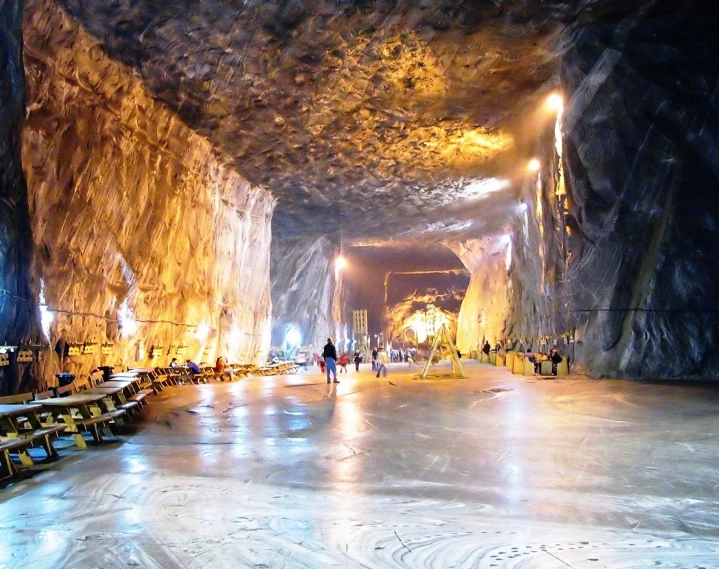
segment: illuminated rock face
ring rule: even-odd
[[[308,237],[299,239],[273,239],[272,252],[272,294],[273,310],[272,345],[279,347],[283,344],[289,327],[293,327],[300,332],[302,346],[312,345],[315,351],[320,351],[328,336],[337,337],[340,319],[338,294],[341,289],[337,284],[333,262],[335,255],[335,245],[326,237]]]
[[[212,313],[210,347],[243,341],[239,356],[246,358],[269,336],[267,280],[270,198],[226,167],[227,162],[254,182],[268,185],[279,199],[273,274],[278,323],[298,322],[317,343],[340,321],[329,243],[342,229],[346,241],[381,242],[393,237],[412,248],[452,240],[473,276],[459,319],[460,350],[467,351],[483,338],[505,337],[532,347],[545,335],[555,340],[576,329],[577,343],[561,347],[582,370],[598,376],[717,376],[717,203],[713,192],[717,179],[717,14],[687,3],[522,1],[472,2],[365,2],[200,0],[178,11],[176,3],[60,0],[97,40],[83,33],[50,2],[26,2],[28,116],[22,148],[33,216],[30,224],[19,166],[22,82],[16,70],[20,56],[18,2],[1,3],[3,31],[0,179],[7,208],[0,212],[1,289],[22,298],[43,288],[48,305],[88,315],[57,318],[52,340],[118,339],[116,312],[124,303],[138,318],[199,324]],[[535,121],[540,98],[557,86],[565,92],[564,156],[555,155],[552,129]],[[5,331],[34,334],[34,305],[13,305],[3,292],[0,323]],[[138,332],[143,347],[194,337],[193,328],[147,323]],[[538,181],[517,172],[519,161],[536,154],[543,163]],[[504,228],[515,236],[508,270],[504,250],[490,253]],[[127,339],[111,358],[133,361],[138,346]],[[29,278],[29,226],[35,238],[34,283]],[[473,239],[496,241],[475,259]],[[105,55],[128,63],[142,83]],[[201,345],[195,342],[187,355],[205,358]],[[566,175],[566,199],[558,172],[560,163]],[[513,180],[511,188],[487,180]],[[69,364],[84,370],[90,359]],[[518,196],[529,208],[518,213]]]
[[[252,182],[268,187],[279,199],[273,227],[278,238],[343,230],[348,235],[373,237],[391,227],[394,234],[434,224],[456,222],[444,207],[464,207],[467,188],[497,171],[496,157],[516,151],[512,129],[505,123],[554,82],[558,61],[552,42],[574,15],[575,4],[560,0],[499,0],[491,2],[350,0],[341,2],[330,0],[199,0],[192,2],[137,0],[117,4],[103,0],[59,0],[102,44],[109,54],[138,70],[152,94],[169,104],[187,124],[235,159],[237,168]],[[471,232],[484,224],[464,215],[460,231]]]
[[[205,139],[189,130],[173,113],[154,101],[128,69],[114,62],[51,1],[33,0],[26,2],[24,32],[28,114],[24,130],[22,155],[29,191],[35,254],[34,276],[49,308],[57,310],[50,337],[53,348],[60,342],[109,342],[115,345],[112,355],[84,356],[65,360],[63,368],[80,373],[99,363],[151,366],[166,365],[175,352],[173,346],[188,345],[182,358],[212,362],[220,354],[232,361],[257,362],[269,345],[270,300],[269,281],[270,229],[273,201],[267,191],[251,185],[224,162]],[[53,351],[44,371],[47,379],[62,363]],[[121,313],[139,322],[137,332],[131,336],[132,322],[115,322]],[[161,357],[149,359],[151,347],[162,346]],[[209,328],[205,341],[198,337],[198,324]]]
[[[392,340],[395,347],[415,343],[414,336],[410,343],[404,334],[404,330],[410,327],[420,343],[427,341],[427,335],[437,331],[442,323],[446,324],[454,336],[457,329],[457,315],[468,285],[468,276],[465,271],[449,269],[444,271],[390,272],[385,276],[385,289],[387,309],[383,340]],[[430,304],[434,306],[426,315],[427,308]]]
[[[576,369],[597,376],[642,377],[719,377],[719,357],[716,347],[719,338],[717,229],[719,225],[719,204],[715,198],[719,166],[715,96],[719,89],[716,40],[717,15],[675,5],[641,9],[636,17],[607,25],[593,22],[577,27],[563,61],[562,78],[567,106],[563,119],[563,161],[557,155],[551,128],[536,143],[543,171],[524,180],[522,192],[527,211],[519,210],[511,227],[514,236],[507,311],[502,336],[518,347],[538,349],[546,336],[577,364]],[[460,339],[481,313],[471,284],[460,317]],[[490,282],[505,279],[506,268],[483,261]],[[562,335],[576,331],[576,343],[563,342]],[[566,173],[566,199],[559,168],[561,163]],[[488,285],[478,287],[480,298],[486,297]]]
[[[510,290],[506,267],[506,244],[502,244],[501,238],[494,237],[447,244],[463,262],[471,274],[471,279],[460,309],[458,317],[456,342],[458,350],[464,354],[468,354],[474,350],[481,350],[485,340],[489,341],[493,349],[496,342],[504,339],[509,307]]]

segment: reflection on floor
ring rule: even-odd
[[[342,376],[340,385],[327,385],[318,373],[241,380],[237,383],[179,387],[166,390],[149,405],[137,433],[118,443],[73,454],[44,473],[0,491],[0,567],[7,568],[313,568],[338,567],[399,568],[542,568],[719,567],[719,441],[719,388],[579,379],[543,380],[512,375],[501,369],[469,364],[470,380],[417,381],[404,366],[391,369],[388,378],[376,379],[367,371]]]

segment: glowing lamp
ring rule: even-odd
[[[527,167],[530,172],[537,172],[541,169],[541,164],[539,160],[535,158],[531,160],[530,160]]]
[[[500,239],[500,243],[504,245],[508,245],[511,244],[512,240],[512,236],[509,234],[504,234]]]
[[[335,263],[335,268],[340,271],[345,269],[347,267],[348,263],[346,259],[346,258],[341,255],[336,258]]]
[[[520,212],[524,212],[528,210],[528,204],[523,202],[524,203],[520,203],[518,207]]]
[[[120,328],[120,333],[123,338],[131,338],[137,333],[138,327],[138,322],[135,320],[134,315],[127,298],[126,298],[121,305],[118,311],[118,317]]]
[[[302,337],[300,331],[293,327],[286,332],[285,339],[286,343],[291,346],[297,346],[301,343]]]
[[[546,99],[546,107],[550,110],[556,112],[561,112],[563,109],[563,100],[562,96],[558,93],[553,93]]]
[[[207,338],[210,332],[209,326],[205,323],[202,323],[197,326],[195,333],[196,338],[201,342],[204,342]]]

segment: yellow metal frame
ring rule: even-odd
[[[452,363],[452,374],[444,374],[440,377],[451,379],[468,379],[457,353],[456,348],[451,338],[448,330],[445,324],[442,324],[434,339],[433,345],[428,359],[420,376],[421,379],[427,379],[429,370],[432,364],[432,360],[440,345],[446,345],[449,349],[449,356]]]

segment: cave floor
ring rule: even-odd
[[[505,567],[540,568],[719,567],[719,387],[575,378],[544,380],[511,375],[503,369],[469,363],[470,380],[413,381],[410,370],[395,365],[387,378],[375,379],[369,370],[340,376],[341,384],[328,386],[317,372],[242,380],[237,383],[172,387],[153,399],[134,433],[84,452],[65,450],[66,457],[39,474],[0,491],[0,568],[178,568],[409,567],[466,568]]]

